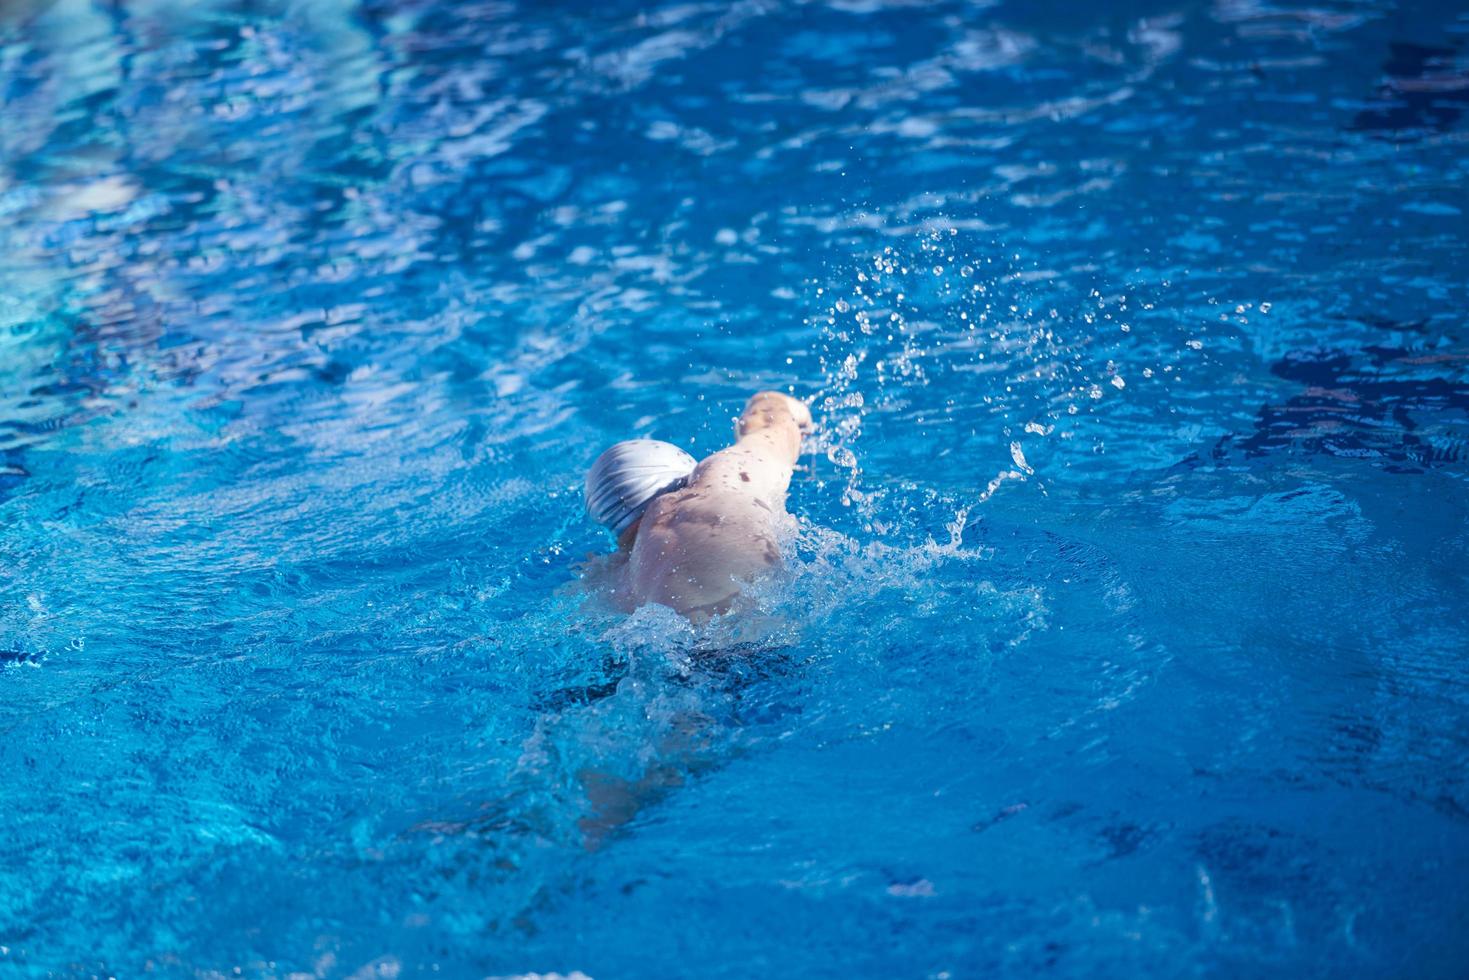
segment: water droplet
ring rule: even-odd
[[[1010,447],[1010,451],[1012,459],[1016,466],[1027,474],[1033,474],[1034,470],[1028,463],[1023,453],[1022,448],[1019,442],[1011,442]]]

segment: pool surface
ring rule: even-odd
[[[1469,950],[1469,12],[1462,4],[1381,0],[540,2],[525,0],[11,0],[0,7],[0,968],[4,976],[354,977],[831,978],[1463,976]],[[695,630],[657,606],[623,617],[580,585],[581,562],[611,542],[581,511],[584,468],[612,441],[650,435],[704,454],[723,445],[745,396],[766,386],[809,397],[821,428],[792,485],[788,576],[761,588],[758,612]]]

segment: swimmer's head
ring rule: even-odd
[[[670,443],[647,439],[635,439],[618,443],[602,453],[587,474],[585,485],[586,509],[595,521],[607,527],[618,537],[638,520],[649,505],[657,496],[684,486],[698,463],[693,457]]]

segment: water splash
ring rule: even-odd
[[[883,430],[875,438],[899,438],[898,427],[917,430],[926,439],[950,440],[966,454],[943,480],[960,499],[957,523],[1009,484],[1031,483],[1044,494],[1046,481],[1070,463],[1063,443],[1083,444],[1087,418],[1102,410],[1104,399],[1122,397],[1128,387],[1120,363],[1141,340],[1132,323],[1136,299],[1092,289],[1078,297],[1070,276],[1042,268],[994,240],[982,243],[953,225],[938,223],[905,244],[884,246],[864,263],[835,272],[813,286],[811,300],[821,311],[807,321],[818,329],[822,382],[815,401],[822,423],[813,445],[838,476],[842,505],[855,509],[867,531],[888,532],[897,526],[882,490],[863,481],[861,454],[873,451],[874,427]],[[1002,459],[986,472],[984,455]],[[1036,452],[1045,463],[1029,461]]]

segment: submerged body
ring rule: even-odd
[[[803,436],[811,427],[810,412],[802,402],[778,392],[761,392],[750,399],[736,424],[736,443],[700,461],[683,487],[655,497],[637,522],[625,530],[618,541],[624,560],[614,569],[614,592],[625,607],[634,608],[649,603],[663,604],[698,623],[730,609],[745,584],[780,566],[779,537],[791,519],[785,508],[786,495]]]

